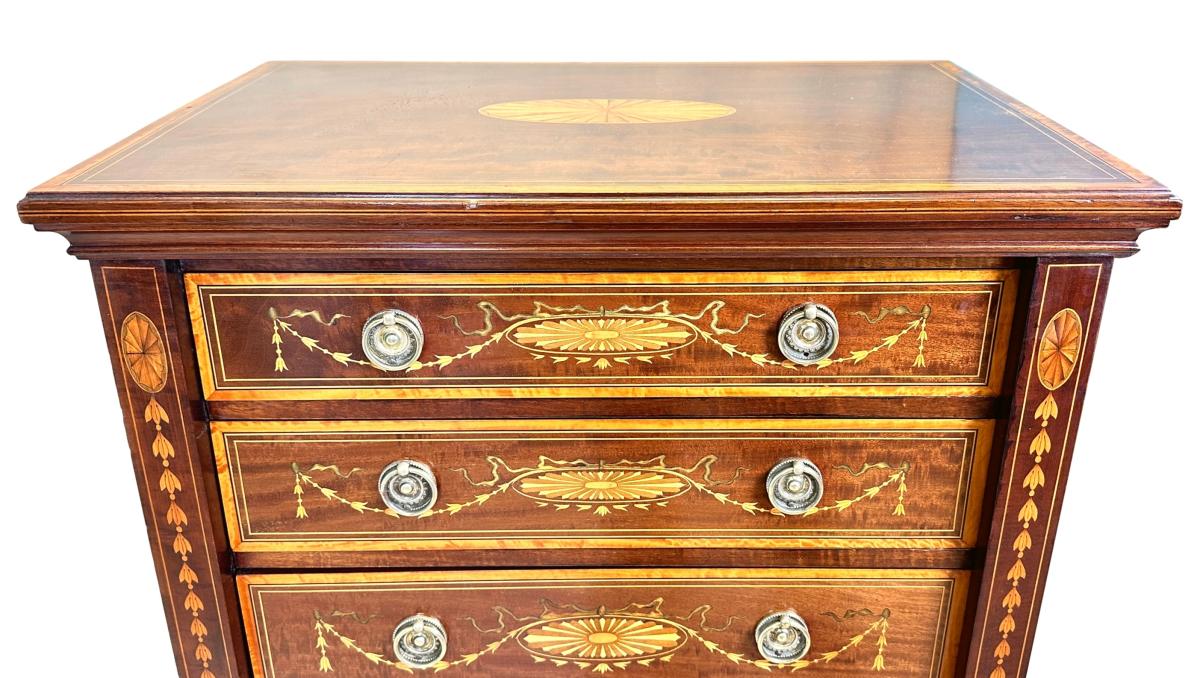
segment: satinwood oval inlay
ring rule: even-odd
[[[1040,342],[1038,353],[1038,375],[1041,382],[1048,390],[1053,391],[1062,386],[1071,376],[1078,360],[1082,342],[1082,321],[1074,309],[1064,308],[1054,315],[1049,322]]]
[[[482,115],[499,119],[526,122],[570,124],[632,124],[688,122],[714,119],[732,115],[737,109],[727,105],[702,101],[682,100],[648,99],[581,98],[514,101],[491,104],[478,109]]]
[[[664,470],[647,471],[637,470],[617,470],[600,467],[537,473],[522,480],[516,491],[531,498],[583,503],[658,500],[672,499],[688,491],[690,485],[673,472]]]
[[[675,650],[686,642],[685,632],[671,621],[659,618],[639,618],[628,616],[593,615],[554,622],[532,628],[521,637],[519,642],[534,654],[546,658],[575,658],[589,660],[610,660],[643,659],[662,655]]]
[[[141,312],[133,312],[126,317],[121,327],[121,352],[128,373],[139,387],[148,393],[157,393],[165,387],[168,373],[167,358],[164,344],[160,333],[152,321]]]
[[[651,352],[676,349],[691,343],[696,339],[695,332],[685,324],[670,318],[627,316],[616,316],[565,317],[537,322],[532,321],[518,328],[509,339],[520,345],[553,354],[568,355],[592,355]]]

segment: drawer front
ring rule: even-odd
[[[206,396],[211,399],[449,398],[548,397],[900,395],[993,395],[998,394],[1014,302],[1016,272],[1003,270],[659,274],[190,274],[186,279]],[[790,309],[810,303],[825,305],[836,321],[839,339],[831,355],[809,365],[787,360],[779,348],[779,326]],[[396,369],[379,368],[363,343],[364,329],[379,313],[395,309],[407,313],[403,347],[421,342],[417,359]]]
[[[974,546],[992,431],[990,421],[918,420],[774,420],[601,420],[357,422],[219,422],[213,424],[218,469],[233,547],[240,551],[377,550],[626,547],[859,547],[949,548]],[[773,502],[766,486],[770,470],[782,461],[808,459],[823,483],[823,495],[803,497],[811,506]],[[380,477],[397,477],[395,461],[424,464],[432,477],[424,501],[404,516],[383,500]],[[792,472],[794,462],[784,462],[784,474]],[[799,479],[812,480],[807,469]]]
[[[384,677],[410,671],[394,648],[394,631],[412,615],[425,615],[426,639],[439,626],[433,646],[446,649],[420,657],[444,675],[564,676],[614,672],[632,676],[754,676],[769,671],[808,673],[817,676],[859,676],[882,670],[892,677],[927,678],[952,675],[968,576],[954,571],[870,570],[649,570],[271,575],[247,575],[238,578],[256,677],[295,678],[326,676]],[[761,618],[790,609],[807,626],[807,653],[794,659],[796,646],[789,643],[778,664],[766,661],[759,652],[755,629]]]

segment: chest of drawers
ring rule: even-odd
[[[806,674],[1016,678],[1025,674],[1112,260],[1135,252],[1137,235],[1177,218],[1181,204],[1162,186],[951,64],[373,64],[287,62],[266,64],[30,192],[19,208],[24,222],[65,235],[75,255],[91,261],[179,675],[190,678],[382,677],[403,674],[561,676],[616,672],[632,676]]]

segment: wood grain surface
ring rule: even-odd
[[[963,674],[973,678],[1021,678],[1026,674],[1068,474],[1111,269],[1111,261],[1050,261],[1042,262],[1037,271],[1022,360],[999,473],[995,482],[996,498],[975,618],[971,649]]]
[[[1180,201],[1158,183],[950,63],[564,64],[277,63],[265,64],[33,190],[19,206],[23,221],[66,235],[76,255],[91,258],[182,258],[336,253],[339,257],[458,255],[482,252],[589,258],[619,252],[701,249],[716,257],[734,245],[781,256],[1130,254],[1141,231],[1165,225],[1180,214]],[[518,102],[542,102],[542,109],[600,108],[602,120],[513,119],[495,111]],[[680,101],[721,108],[722,116],[676,117]],[[717,243],[732,228],[746,233]]]
[[[205,422],[187,394],[195,389],[195,356],[177,332],[187,325],[180,294],[165,266],[138,262],[94,265],[93,273],[122,409],[169,633],[181,678],[237,678],[248,675],[244,640],[238,622],[233,580],[228,573],[231,559],[221,526],[219,495],[213,482],[210,445],[203,434]]]
[[[435,668],[449,675],[743,676],[782,671],[828,676],[1022,678],[1027,670],[1112,260],[1136,252],[1138,235],[1178,218],[1182,204],[1167,188],[959,68],[946,62],[789,64],[436,64],[269,62],[32,190],[17,208],[23,221],[67,237],[71,254],[91,260],[170,636],[181,678],[405,675],[389,648],[396,623],[417,612],[439,616],[449,633],[449,653]],[[816,366],[791,364],[778,352],[776,329],[786,310],[809,301],[830,305],[842,329],[838,350]],[[386,373],[367,361],[359,335],[369,316],[393,307],[418,315],[425,346],[410,370]],[[379,470],[402,456],[432,464],[443,496],[426,517],[400,520],[375,503]],[[789,518],[770,513],[762,486],[766,468],[793,453],[818,461],[828,484],[818,511]],[[783,667],[759,662],[752,629],[765,613],[796,610],[814,633],[811,654]]]
[[[686,675],[749,676],[773,672],[849,677],[885,670],[887,675],[927,678],[951,676],[967,574],[962,572],[898,570],[644,570],[276,575],[251,575],[238,578],[258,677],[389,676],[397,673],[391,642],[393,628],[404,618],[418,613],[437,617],[447,629],[447,655],[434,669],[451,676],[486,675],[558,676],[597,672],[636,676]],[[754,643],[754,625],[769,612],[794,609],[809,624],[813,647],[805,659],[773,668],[760,659]],[[580,636],[572,651],[543,639],[560,634]],[[639,644],[634,637],[639,630],[651,636]]]
[[[214,423],[214,445],[231,540],[235,551],[319,551],[606,548],[962,548],[974,546],[991,439],[991,422],[946,420],[762,420],[610,421]],[[765,487],[766,474],[777,462],[794,457],[808,458],[823,472],[825,496],[810,515],[786,516],[773,511]],[[402,458],[426,464],[434,471],[439,499],[424,517],[403,517],[389,511],[379,498],[378,479],[385,466]]]
[[[948,63],[580,64],[268,63],[50,183],[43,188],[74,192],[123,192],[468,193],[734,193],[920,190],[1088,188],[1105,189],[1155,186],[1144,176],[1091,148]],[[528,101],[527,111],[577,108],[581,115],[514,116],[497,113],[496,105]],[[687,114],[688,101],[724,107],[718,114]],[[599,116],[581,114],[590,106],[599,106]]]
[[[705,274],[417,275],[190,274],[186,277],[207,398],[211,400],[263,400],[515,397],[934,395],[995,395],[999,391],[1015,294],[1015,270]],[[837,351],[824,363],[804,366],[788,362],[778,351],[776,332],[787,310],[810,301],[827,304],[837,316],[841,336]],[[375,313],[392,308],[406,311],[420,319],[426,343],[418,361],[407,369],[387,373],[363,359],[361,327]]]

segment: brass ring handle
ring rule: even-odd
[[[396,628],[393,634],[393,649],[398,661],[413,669],[426,669],[435,665],[443,659],[447,651],[447,638],[445,628],[437,618],[421,614],[417,614],[404,619]]]
[[[831,309],[824,305],[810,302],[790,309],[783,315],[779,325],[777,341],[779,349],[785,358],[794,363],[801,365],[809,365],[817,363],[833,354],[839,342],[839,328],[837,318]]]
[[[399,309],[389,309],[377,313],[367,320],[362,329],[362,346],[367,359],[378,368],[387,371],[396,371],[405,369],[418,359],[422,350],[424,340],[422,326],[415,316]]]
[[[436,501],[438,494],[436,479],[432,470],[428,465],[413,460],[401,460],[392,463],[385,467],[379,476],[378,487],[381,499],[391,510],[401,516],[414,517],[420,516],[432,507]]]
[[[799,515],[818,505],[822,498],[824,490],[823,475],[818,466],[808,459],[799,457],[785,459],[777,463],[767,475],[766,486],[769,501],[783,515]]]
[[[755,638],[760,655],[767,661],[776,664],[788,664],[802,659],[807,653],[811,645],[811,637],[806,623],[802,617],[793,610],[769,613],[756,625]]]

